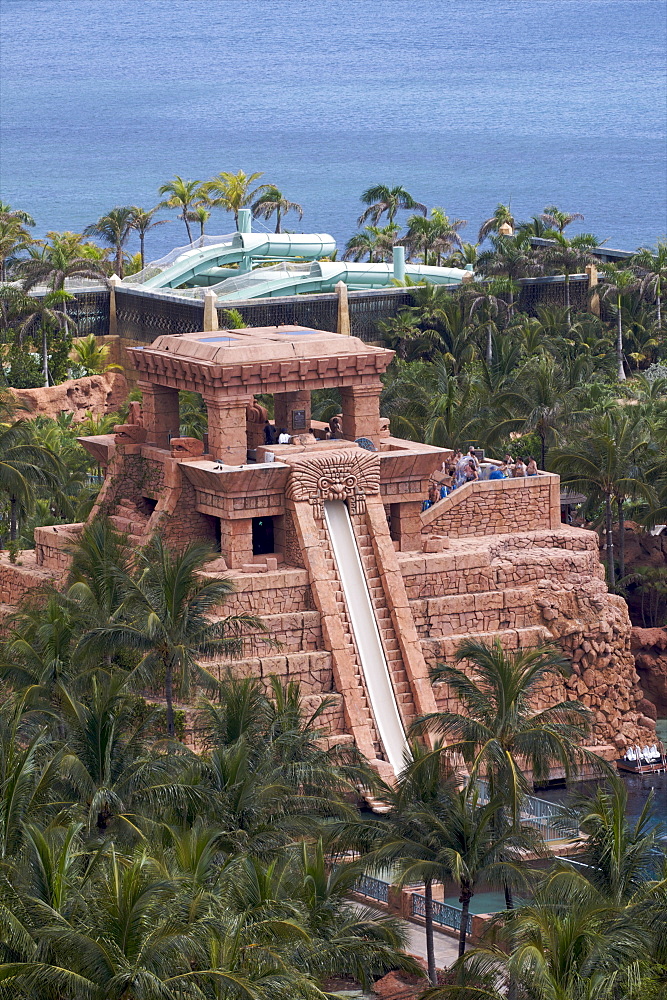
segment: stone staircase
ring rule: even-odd
[[[372,539],[368,524],[365,518],[356,515],[352,521],[371,599],[382,642],[399,711],[406,731],[414,720],[417,714],[409,680],[387,602],[386,596],[374,551]]]
[[[136,502],[128,499],[119,499],[115,505],[113,514],[109,515],[109,521],[123,537],[128,547],[133,549],[140,548],[146,545],[149,539],[148,528],[150,517],[140,509]]]
[[[363,675],[360,659],[351,626],[347,605],[326,530],[322,525],[318,530],[325,563],[335,602],[338,616],[344,633],[343,653],[352,663],[357,689],[353,695],[357,710],[363,717],[370,733],[376,759],[382,760],[384,756]],[[339,651],[331,650],[335,660]]]

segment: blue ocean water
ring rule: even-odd
[[[343,242],[355,228],[361,190],[374,183],[403,184],[417,199],[470,222],[463,236],[474,242],[479,225],[501,201],[510,202],[518,218],[527,217],[551,203],[586,215],[579,227],[620,248],[653,243],[667,232],[666,105],[667,4],[660,0],[197,0],[2,0],[0,90],[2,121],[0,188],[4,200],[33,212],[40,233],[50,229],[80,229],[117,204],[155,205],[158,186],[175,174],[204,180],[220,170],[260,170],[304,209],[303,231],[329,232]],[[183,225],[175,220],[148,236],[149,258],[185,241]],[[233,229],[229,216],[217,211],[207,228],[215,234]]]

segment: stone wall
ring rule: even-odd
[[[466,638],[489,642],[499,640],[506,650],[524,649],[555,642],[574,663],[570,678],[553,677],[541,688],[535,705],[538,709],[565,699],[579,699],[595,715],[591,744],[600,747],[613,743],[613,753],[624,749],[629,742],[655,741],[654,722],[644,711],[645,701],[630,646],[630,622],[624,600],[608,593],[598,558],[596,534],[563,526],[558,531],[540,531],[504,538],[477,539],[474,544],[467,538],[453,541],[447,552],[399,557],[427,662],[432,667],[439,662],[451,662],[461,641]],[[445,685],[434,686],[440,710],[458,710],[458,701]]]
[[[101,416],[116,411],[127,399],[127,383],[122,373],[110,372],[105,374],[85,377],[74,380],[69,380],[55,386],[30,389],[10,389],[13,395],[27,409],[17,415],[22,419],[31,419],[38,416],[44,416],[56,419],[60,413],[72,413],[75,422],[82,422],[88,415]]]
[[[423,535],[440,534],[453,538],[522,532],[555,528],[560,524],[560,506],[559,477],[547,474],[534,477],[473,482],[460,487],[421,515]]]

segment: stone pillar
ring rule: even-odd
[[[404,503],[391,504],[391,527],[392,537],[399,541],[399,551],[422,551],[422,544],[421,501],[409,501]]]
[[[585,269],[588,276],[588,284],[589,292],[598,285],[598,270],[596,264],[588,264]],[[592,313],[599,317],[600,315],[600,301],[598,293],[591,294],[589,308]]]
[[[245,565],[252,563],[253,558],[252,537],[252,519],[247,518],[228,520],[220,518],[221,534],[221,552],[229,568],[238,569]]]
[[[204,305],[203,328],[203,332],[212,332],[219,330],[217,307],[217,296],[215,292],[208,290],[204,296]]]
[[[350,322],[348,292],[347,286],[345,282],[341,281],[336,284],[335,288],[338,298],[337,327],[337,334],[350,336]]]
[[[380,440],[380,415],[379,398],[383,387],[380,381],[366,383],[362,385],[341,387],[342,411],[342,427],[343,439],[354,440],[361,437],[369,438],[378,448]]]
[[[171,437],[180,437],[179,401],[178,390],[173,388],[160,386],[144,381],[139,381],[138,386],[142,393],[142,414],[143,424],[146,431],[146,442],[168,450]]]
[[[114,336],[118,334],[117,321],[117,314],[116,291],[117,286],[122,282],[118,275],[114,274],[109,279],[109,334]]]
[[[247,464],[247,449],[246,407],[253,400],[250,396],[211,398],[204,396],[208,417],[208,450],[212,458],[230,466],[237,466]]]
[[[276,431],[285,428],[290,435],[309,432],[311,419],[311,394],[309,390],[298,391],[274,394],[274,419]]]

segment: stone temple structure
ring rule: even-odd
[[[206,539],[219,553],[206,572],[232,577],[237,591],[221,613],[247,611],[261,615],[277,646],[267,646],[262,635],[249,635],[245,658],[231,666],[239,674],[297,680],[312,707],[327,699],[325,718],[336,733],[348,735],[384,775],[398,767],[407,729],[416,716],[455,703],[444,685],[431,685],[429,667],[453,654],[462,638],[499,639],[508,650],[555,641],[573,659],[572,677],[555,680],[539,694],[541,706],[566,697],[578,698],[595,713],[594,746],[612,758],[628,743],[655,738],[639,706],[643,697],[629,644],[630,625],[624,600],[607,592],[595,533],[561,524],[559,478],[547,473],[531,478],[469,482],[422,514],[422,502],[447,453],[441,449],[392,437],[380,413],[381,378],[393,353],[349,337],[294,326],[161,336],[148,348],[131,350],[143,396],[141,413],[133,403],[129,422],[108,435],[80,439],[107,472],[92,518],[104,514],[138,546],[157,531],[170,546]],[[35,554],[24,553],[21,567],[0,561],[0,600],[13,604],[28,587],[48,577],[65,578],[68,562],[67,549],[80,526],[37,529]],[[179,437],[179,389],[200,393],[208,411],[208,440]],[[311,419],[311,390],[338,388],[342,414],[336,439],[327,438],[325,425]],[[291,434],[290,444],[265,444],[265,395],[273,395],[275,426]]]

